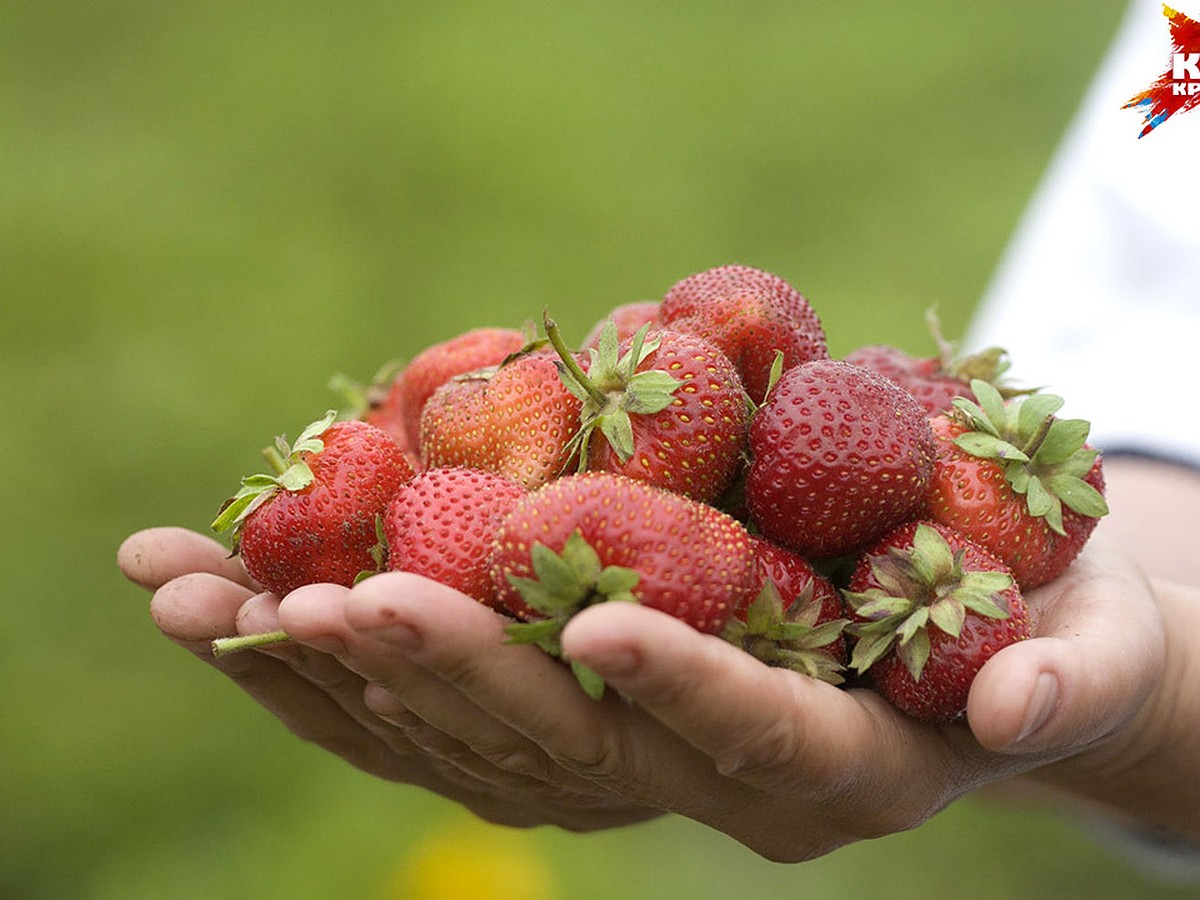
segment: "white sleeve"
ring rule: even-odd
[[[997,344],[1010,352],[1013,380],[1025,386],[1043,386],[1067,399],[1063,413],[1092,421],[1091,441],[1100,448],[1146,452],[1200,465],[1200,407],[1191,391],[1192,371],[1200,344],[1200,109],[1176,114],[1139,140],[1143,115],[1122,105],[1170,66],[1172,41],[1161,3],[1136,0],[1130,7],[1115,40],[1004,255],[964,344],[971,349]]]

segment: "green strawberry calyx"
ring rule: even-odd
[[[968,570],[963,567],[964,550],[953,550],[943,535],[925,523],[917,525],[910,548],[888,547],[886,553],[871,556],[871,575],[880,586],[861,592],[843,590],[843,597],[857,615],[870,621],[852,624],[845,630],[857,638],[849,666],[861,675],[893,648],[914,679],[919,681],[931,651],[928,629],[931,625],[957,639],[969,613],[994,619],[1007,619],[1010,613],[1000,596],[1015,584],[1011,575],[1003,571]]]
[[[314,476],[306,461],[307,455],[320,452],[325,448],[321,437],[337,417],[337,411],[329,410],[323,418],[307,425],[290,446],[284,435],[277,436],[274,445],[263,449],[263,456],[274,470],[273,474],[256,474],[242,478],[240,490],[222,505],[217,517],[210,526],[214,532],[220,533],[233,529],[236,542],[237,527],[251,514],[281,489],[295,492],[303,490],[312,484]]]
[[[531,552],[532,578],[508,574],[507,579],[525,603],[542,617],[507,625],[505,631],[510,644],[534,644],[552,656],[562,658],[561,633],[569,619],[583,608],[603,602],[639,602],[633,591],[640,579],[639,572],[626,567],[603,565],[596,551],[577,528],[566,541],[561,553],[540,542],[534,543]],[[595,672],[580,664],[570,663],[577,679],[589,696],[597,699],[604,694],[604,682]]]
[[[580,429],[571,441],[571,448],[579,452],[579,471],[586,470],[591,436],[597,429],[609,443],[622,463],[628,462],[634,454],[634,436],[631,415],[653,415],[670,405],[683,382],[662,370],[636,371],[661,342],[656,338],[647,338],[650,326],[645,324],[633,335],[629,349],[624,355],[620,355],[617,325],[611,317],[603,324],[596,347],[589,348],[590,367],[585,373],[563,340],[555,322],[546,315],[544,325],[548,340],[560,358],[559,372],[564,386],[582,402]]]
[[[1007,402],[994,386],[979,378],[970,383],[976,402],[962,396],[953,401],[953,415],[969,429],[954,440],[955,445],[974,457],[995,461],[1002,469],[1007,482],[1016,493],[1024,496],[1030,516],[1043,517],[1055,534],[1064,535],[1063,505],[1079,515],[1097,518],[1109,513],[1103,494],[1085,480],[1099,453],[1086,445],[1091,423],[1081,419],[1064,419],[1055,416],[1065,401],[1056,395],[1038,392]]]
[[[818,623],[821,607],[810,581],[786,609],[776,584],[768,578],[760,592],[746,608],[745,620],[733,617],[720,635],[724,640],[744,650],[768,665],[788,669],[834,685],[843,683],[842,667],[827,648],[840,639],[850,620],[839,619]]]
[[[938,373],[968,383],[977,379],[994,386],[1005,398],[1029,392],[1027,390],[1010,387],[1004,383],[1004,377],[1012,364],[1005,349],[993,346],[985,348],[973,354],[960,355],[955,344],[945,338],[936,306],[926,309],[925,318],[926,326],[938,349]]]

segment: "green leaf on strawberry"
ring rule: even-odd
[[[843,596],[860,621],[846,630],[857,638],[850,664],[860,675],[869,669],[893,648],[914,679],[919,681],[930,654],[929,625],[957,639],[969,613],[993,619],[1007,619],[1010,613],[996,600],[1014,585],[1013,577],[1004,572],[969,569],[964,566],[964,550],[955,550],[937,528],[921,522],[915,526],[910,547],[888,546],[884,552],[868,556],[871,581],[880,586],[861,591],[843,590]]]
[[[602,602],[638,602],[633,590],[640,579],[639,572],[620,566],[602,566],[599,556],[577,529],[569,536],[560,554],[541,542],[533,544],[530,553],[534,577],[528,578],[508,575],[507,580],[531,609],[542,617],[510,624],[504,629],[510,644],[534,644],[553,656],[562,657],[560,638],[562,630],[573,615],[583,608]],[[596,694],[598,676],[579,666],[573,666],[579,681],[590,696],[597,697],[603,693],[603,681]]]
[[[768,578],[759,594],[746,606],[744,619],[731,618],[721,635],[724,640],[743,649],[770,666],[786,668],[831,684],[843,684],[842,666],[829,649],[840,640],[849,620],[843,618],[820,621],[822,606],[810,582],[786,609],[775,583]]]
[[[611,318],[602,326],[597,347],[589,348],[590,364],[586,373],[564,342],[554,321],[547,316],[544,322],[547,337],[561,359],[560,373],[563,383],[583,404],[580,415],[581,426],[573,441],[578,448],[581,471],[587,467],[590,436],[598,429],[622,461],[627,463],[634,453],[634,436],[631,415],[652,415],[663,410],[673,402],[675,392],[684,382],[659,369],[638,372],[638,368],[659,345],[658,338],[647,339],[650,325],[644,325],[635,333],[625,354],[621,355],[616,322]]]
[[[301,491],[313,482],[313,473],[303,458],[303,454],[320,452],[325,447],[321,437],[338,416],[336,410],[329,410],[324,417],[305,427],[291,446],[283,435],[276,437],[275,444],[263,450],[263,455],[274,470],[274,474],[257,474],[243,478],[238,492],[224,504],[210,527],[218,533],[235,528],[274,494],[280,488],[290,491]]]
[[[954,444],[971,456],[997,461],[1003,468],[1005,479],[1015,492],[1024,496],[1029,514],[1043,519],[1056,534],[1064,535],[1063,505],[1083,516],[1097,517],[1107,514],[1108,508],[1102,494],[1084,480],[1096,460],[1097,452],[1086,445],[1091,426],[1086,420],[1058,418],[1056,414],[1063,404],[1062,398],[1052,394],[1035,393],[1006,402],[1000,392],[988,382],[977,379],[970,383],[977,402],[961,396],[954,401],[955,416],[970,429],[955,437]]]

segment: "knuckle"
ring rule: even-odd
[[[802,739],[794,726],[786,720],[774,720],[760,730],[739,736],[736,741],[714,755],[718,771],[723,775],[759,788],[770,789],[782,787],[795,780],[802,751]],[[813,762],[807,759],[803,761],[806,769],[811,770]]]
[[[629,741],[623,737],[624,732],[604,729],[566,752],[560,752],[554,760],[568,771],[588,779],[604,783],[619,783],[629,780],[632,767],[633,751]]]

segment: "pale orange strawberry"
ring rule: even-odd
[[[565,472],[571,464],[573,453],[572,439],[579,428],[581,403],[565,386],[559,374],[558,357],[551,351],[534,351],[517,355],[500,365],[453,378],[437,389],[422,408],[419,446],[425,468],[456,466],[480,469],[502,475],[532,490]]]

